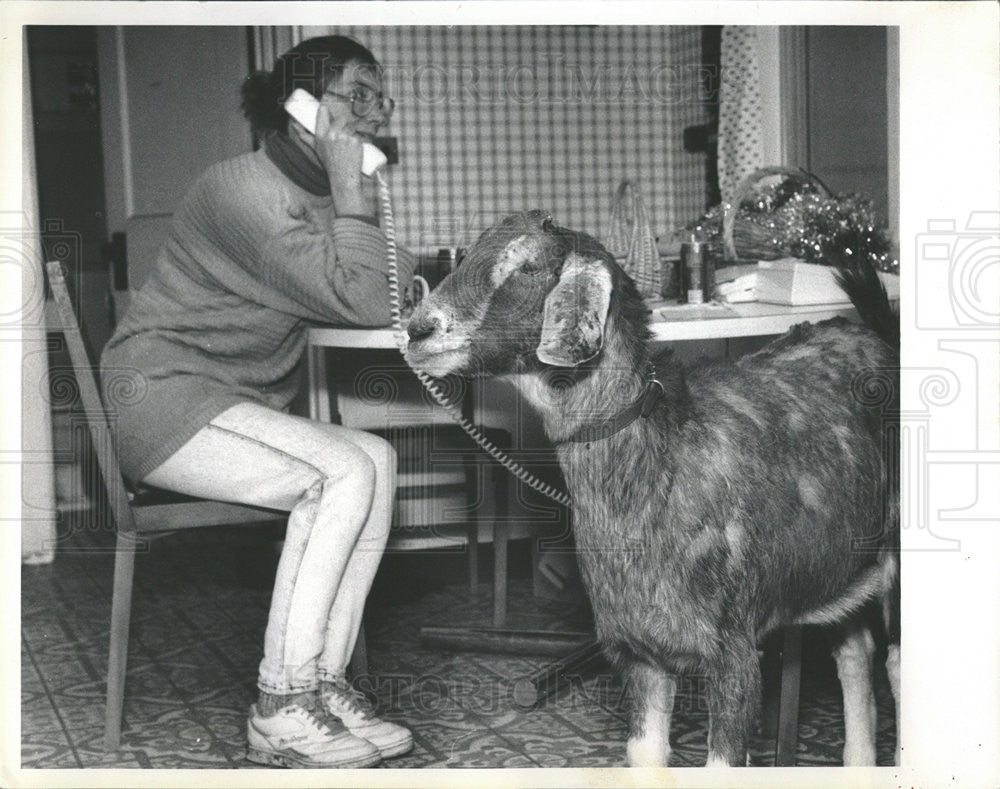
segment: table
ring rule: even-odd
[[[309,417],[330,423],[332,417],[330,395],[325,352],[329,348],[348,349],[396,349],[398,333],[392,328],[360,329],[333,327],[315,327],[309,329],[307,337],[307,362]]]
[[[856,319],[856,312],[849,303],[819,305],[789,306],[750,302],[728,305],[723,308],[707,306],[700,307],[707,313],[714,312],[721,316],[698,320],[658,320],[665,305],[661,302],[650,302],[654,319],[650,325],[654,343],[761,336],[782,334],[794,325],[803,322],[816,322],[839,316]],[[324,350],[328,348],[377,349],[397,349],[397,332],[392,328],[360,329],[332,327],[314,327],[308,331],[307,354],[310,417],[324,421],[332,419]],[[679,316],[698,310],[697,306],[666,309]]]

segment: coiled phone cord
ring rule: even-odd
[[[423,371],[411,368],[417,377],[438,405],[475,441],[478,446],[517,478],[536,491],[564,506],[571,507],[571,499],[567,494],[537,478],[492,443],[477,427],[461,414],[460,408],[451,403],[436,381]],[[392,325],[396,333],[396,341],[400,353],[405,355],[408,339],[402,321],[395,228],[388,186],[381,169],[375,171],[383,220],[383,228],[387,243],[387,255]]]

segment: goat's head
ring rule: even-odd
[[[589,236],[555,226],[542,211],[532,211],[511,216],[482,233],[457,270],[449,275],[418,307],[409,322],[407,359],[412,365],[439,377],[450,373],[498,375],[529,371],[545,365],[576,367],[600,354],[613,293],[625,281],[627,291],[635,289],[600,243]]]

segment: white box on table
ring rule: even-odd
[[[836,281],[834,267],[807,263],[795,258],[785,258],[777,260],[759,262],[756,284],[756,299],[761,302],[785,305],[850,304],[849,300]],[[885,286],[890,299],[894,300],[899,298],[899,276],[879,272],[879,276]]]

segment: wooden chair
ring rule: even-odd
[[[80,397],[117,534],[112,599],[105,722],[105,749],[116,750],[120,742],[136,546],[143,537],[164,534],[184,529],[285,519],[288,513],[274,510],[179,496],[158,491],[137,494],[129,490],[121,473],[106,413],[100,397],[93,365],[84,344],[79,323],[69,295],[62,267],[58,262],[47,263],[48,279],[60,325],[49,328],[63,332],[79,389]]]
[[[105,723],[105,749],[116,750],[120,742],[136,546],[141,540],[189,528],[285,520],[287,512],[189,497],[157,489],[130,490],[121,474],[108,419],[99,392],[94,365],[88,354],[60,263],[47,263],[47,271],[58,324],[49,328],[63,333],[79,389],[81,402],[116,529],[116,548],[112,600]],[[381,431],[390,441],[409,434],[410,441],[402,440],[400,490],[405,491],[408,486],[426,484],[419,469],[407,475],[405,466],[415,460],[414,451],[426,447],[426,436],[430,434],[435,463],[454,466],[448,473],[439,471],[428,481],[439,489],[454,483],[464,487],[466,503],[474,507],[482,489],[475,482],[474,466],[466,458],[478,451],[460,430],[444,424],[398,431]],[[494,550],[495,565],[493,622],[502,627],[506,619],[507,577],[506,470],[493,468],[495,497]],[[433,533],[422,539],[398,530],[391,538],[387,550],[433,549],[456,543]],[[478,537],[481,524],[475,517],[466,528],[470,588],[475,591],[478,584]],[[349,668],[354,677],[367,672],[366,641],[362,627]],[[504,444],[510,439],[504,431],[487,431],[492,440]],[[425,441],[412,441],[414,429],[425,435]]]

